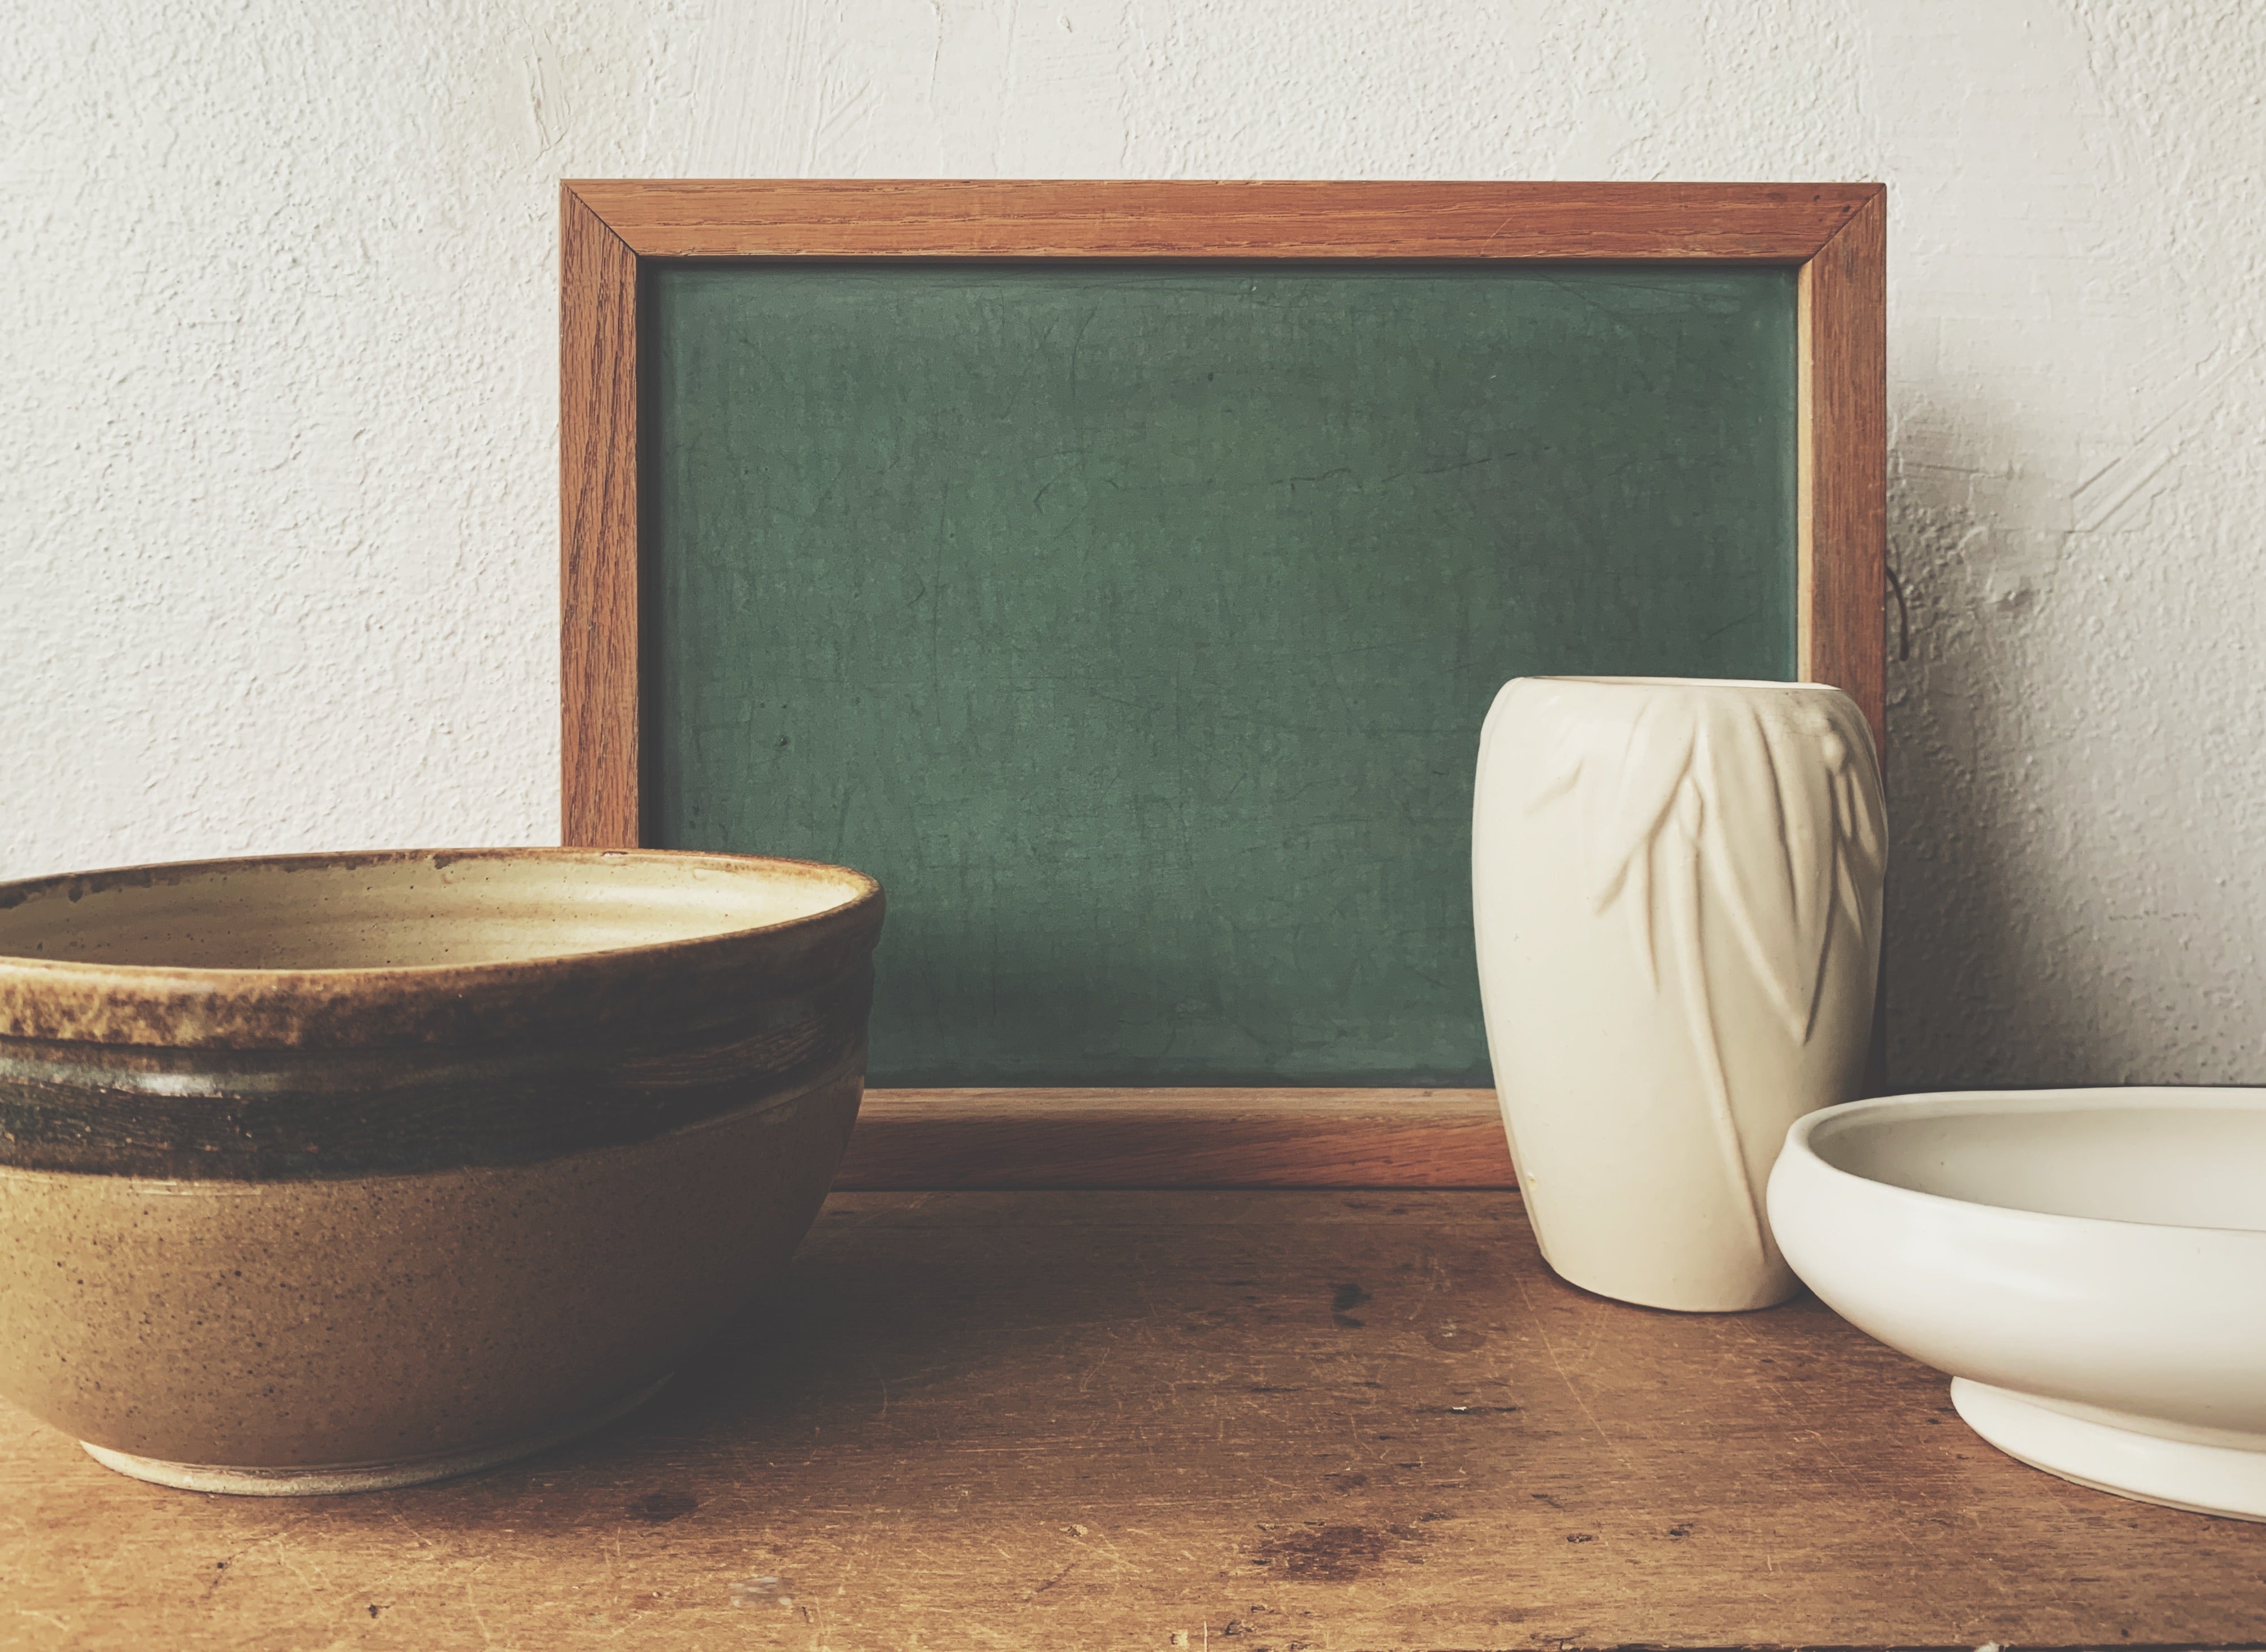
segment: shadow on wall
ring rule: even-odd
[[[2011,409],[1925,384],[1901,388],[1890,455],[1890,558],[1908,598],[1909,654],[1899,661],[1894,601],[1889,617],[1889,1084],[1897,1090],[2124,1083],[2257,1083],[2266,1040],[2248,982],[2266,928],[2266,885],[2229,822],[2242,818],[2266,769],[2255,734],[2266,689],[2240,667],[2262,600],[2253,581],[2227,578],[2244,563],[2226,505],[2245,489],[2266,490],[2247,411],[2266,390],[2266,355],[2254,349],[2174,398],[2164,418],[2087,480],[2077,453],[2039,452],[2035,431]]]
[[[1953,424],[1944,398],[1914,398],[1935,420],[1899,409],[1890,457],[1889,558],[1904,597],[1903,615],[1892,594],[1888,612],[1888,786],[1891,847],[1887,896],[1888,1083],[1892,1090],[2097,1083],[2112,1080],[2098,1043],[2100,960],[2053,925],[2045,858],[2056,852],[2050,812],[2035,784],[2036,720],[2028,698],[2041,688],[2037,612],[2055,587],[2069,508],[2066,483],[2024,470],[2019,453],[2007,410],[1978,404],[1963,387]]]

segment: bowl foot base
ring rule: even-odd
[[[533,1454],[606,1425],[643,1404],[671,1379],[666,1375],[651,1384],[603,1403],[553,1429],[507,1442],[442,1455],[398,1461],[289,1467],[256,1467],[181,1463],[137,1456],[81,1441],[82,1448],[99,1463],[122,1474],[171,1488],[200,1492],[269,1496],[301,1496],[392,1489],[475,1473]]]
[[[2010,1392],[1963,1378],[1954,1378],[1949,1392],[1962,1418],[1988,1444],[2029,1466],[2091,1488],[2194,1512],[2266,1523],[2266,1451],[2175,1440],[2062,1414]]]

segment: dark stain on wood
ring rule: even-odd
[[[681,1489],[665,1488],[650,1493],[631,1503],[629,1511],[632,1518],[649,1524],[667,1524],[691,1513],[698,1505],[698,1499]]]
[[[1288,1578],[1343,1582],[1358,1578],[1383,1560],[1401,1539],[1392,1532],[1355,1524],[1319,1524],[1302,1527],[1264,1541],[1252,1552],[1251,1560],[1256,1565],[1277,1568]]]

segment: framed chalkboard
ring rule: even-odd
[[[1488,1083],[1466,902],[1470,774],[1480,721],[1502,680],[1536,671],[1809,678],[1844,686],[1880,727],[1883,450],[1881,190],[1875,186],[570,183],[564,196],[562,435],[566,841],[782,852],[859,866],[890,891],[871,1048],[874,1084],[932,1086],[1477,1086]]]

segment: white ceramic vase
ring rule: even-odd
[[[1537,677],[1512,680],[1498,694],[1482,732],[1475,793],[1473,883],[1478,958],[1491,1058],[1519,1182],[1544,1257],[1570,1283],[1621,1300],[1682,1311],[1735,1311],[1771,1305],[1799,1289],[1769,1232],[1763,1195],[1778,1151],[1796,1117],[1860,1094],[1877,976],[1885,831],[1879,778],[1868,727],[1849,697],[1825,685],[1674,679]]]

